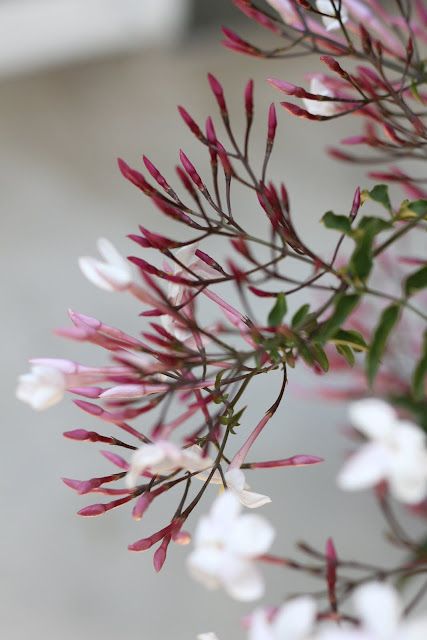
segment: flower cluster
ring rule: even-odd
[[[113,465],[112,474],[82,480],[63,478],[79,495],[94,494],[103,498],[80,509],[81,516],[97,516],[131,502],[133,519],[150,522],[146,513],[153,501],[176,487],[181,490],[177,505],[162,528],[129,545],[129,551],[145,551],[157,545],[152,561],[157,572],[164,566],[170,543],[189,544],[193,537],[186,527],[211,485],[221,489],[208,514],[199,519],[187,562],[190,575],[209,589],[221,587],[234,599],[253,602],[264,594],[263,564],[305,573],[325,583],[316,597],[303,594],[276,608],[258,608],[247,621],[249,640],[421,640],[427,633],[426,618],[407,619],[427,590],[423,584],[403,609],[391,584],[427,574],[426,543],[413,537],[395,514],[394,499],[406,505],[405,516],[427,513],[427,317],[424,305],[427,285],[427,262],[423,256],[392,254],[398,240],[426,232],[427,194],[420,185],[424,181],[395,166],[370,176],[402,185],[409,198],[395,206],[385,183],[363,190],[355,186],[346,214],[325,213],[320,221],[336,240],[330,254],[308,244],[295,227],[287,186],[269,179],[269,163],[278,141],[276,105],[268,109],[264,153],[253,160],[250,143],[255,116],[253,81],[246,83],[243,96],[244,134],[238,137],[221,83],[209,73],[208,82],[219,113],[219,122],[209,115],[202,127],[182,105],[178,110],[186,126],[205,149],[211,175],[195,166],[184,150],[178,151],[177,184],[172,184],[145,155],[138,170],[119,158],[119,172],[177,226],[172,238],[142,226],[128,237],[139,251],[125,259],[105,237],[98,241],[99,258],[81,257],[79,263],[83,275],[104,292],[131,295],[141,308],[142,328],[137,337],[82,313],[70,311],[71,325],[56,331],[65,338],[98,346],[108,354],[108,365],[95,367],[57,358],[33,358],[30,372],[20,377],[16,396],[37,410],[49,408],[69,393],[75,395],[75,405],[104,424],[100,431],[78,428],[63,434],[71,440],[109,445],[101,454]],[[274,76],[268,81],[281,92],[303,103],[282,101],[279,105],[292,115],[319,123],[353,113],[361,117],[366,130],[343,141],[346,145],[363,145],[376,152],[363,159],[333,148],[330,153],[340,160],[383,163],[427,159],[423,85],[427,83],[421,48],[427,40],[427,4],[396,0],[394,13],[378,0],[268,0],[272,10],[264,10],[250,0],[234,0],[239,10],[285,43],[264,51],[224,27],[226,47],[255,57],[281,60],[308,53],[319,54],[326,72],[309,74],[307,89]],[[355,399],[348,413],[360,446],[344,463],[336,482],[343,491],[372,488],[387,525],[387,540],[405,552],[405,561],[391,567],[340,557],[330,537],[321,551],[302,541],[297,547],[306,560],[273,555],[270,550],[276,531],[265,517],[251,511],[272,502],[268,496],[252,490],[247,477],[256,469],[309,466],[323,461],[318,455],[281,451],[274,460],[249,460],[256,441],[286,404],[288,378],[301,363],[317,374],[351,372],[352,388],[332,394]],[[267,374],[277,389],[272,405],[262,407],[257,424],[249,424],[243,403],[256,377]],[[246,210],[243,215],[234,201],[235,186],[246,189],[255,215],[264,222],[263,232],[253,235]],[[221,240],[222,253],[212,256],[211,239]],[[209,325],[201,316],[200,304],[210,305]],[[296,293],[306,296],[301,306],[288,304]],[[348,596],[353,596],[355,616],[345,610]],[[265,302],[254,310],[254,298]],[[237,447],[235,433],[244,437]],[[199,638],[215,640],[210,632]],[[391,279],[391,290],[382,284]]]

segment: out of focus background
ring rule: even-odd
[[[102,361],[98,351],[53,337],[52,328],[68,324],[67,309],[72,308],[133,332],[140,328],[139,307],[133,300],[93,289],[77,268],[77,256],[94,254],[97,237],[108,236],[126,254],[136,251],[125,235],[136,231],[138,222],[164,233],[173,228],[117,171],[116,156],[122,156],[136,167],[143,152],[172,180],[180,146],[202,167],[205,154],[180,120],[175,105],[184,104],[199,122],[217,110],[205,78],[210,70],[223,82],[238,130],[242,112],[242,90],[249,76],[256,81],[255,147],[263,148],[268,104],[279,97],[264,80],[269,74],[297,82],[319,62],[307,60],[269,63],[233,54],[220,46],[220,24],[234,24],[252,40],[262,42],[270,38],[242,17],[227,0],[0,0],[0,127],[2,322],[2,410],[0,590],[0,636],[8,640],[141,640],[192,639],[200,632],[214,630],[222,640],[238,637],[239,618],[252,608],[231,602],[222,592],[207,592],[189,578],[184,567],[188,548],[174,547],[163,571],[157,576],[151,567],[151,553],[130,554],[125,545],[165,525],[176,499],[163,498],[140,524],[133,522],[126,507],[98,519],[80,519],[73,514],[90,499],[79,498],[61,483],[61,476],[84,479],[109,469],[95,446],[63,440],[62,431],[100,426],[77,409],[70,400],[39,415],[14,399],[15,380],[32,356],[64,356],[90,364]],[[256,448],[260,459],[306,453],[324,456],[326,464],[309,469],[260,471],[253,483],[257,490],[271,495],[274,503],[263,510],[279,529],[274,550],[291,554],[295,540],[302,539],[320,547],[331,534],[342,557],[392,562],[396,559],[381,539],[383,525],[368,494],[343,495],[335,489],[335,476],[349,443],[338,435],[346,423],[344,406],[323,402],[313,392],[317,381],[301,368],[291,380],[287,400]],[[323,125],[298,121],[280,111],[278,142],[272,165],[272,175],[288,184],[296,223],[321,252],[327,250],[328,236],[319,231],[318,221],[326,209],[348,212],[355,186],[368,184],[362,170],[326,160],[322,149],[354,129],[350,120]],[[287,593],[317,586],[297,573],[267,570],[270,585],[265,602],[274,603]],[[272,395],[273,381],[260,380],[244,422],[248,429],[261,417]],[[264,224],[257,209],[241,195],[241,211],[255,226]]]

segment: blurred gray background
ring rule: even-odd
[[[140,156],[145,152],[171,179],[180,146],[203,167],[204,154],[178,117],[176,104],[184,104],[199,122],[217,109],[206,83],[207,70],[221,78],[239,130],[243,87],[250,76],[256,81],[255,149],[264,145],[266,108],[279,97],[264,80],[269,74],[300,83],[304,73],[319,64],[310,60],[268,63],[232,54],[220,46],[220,25],[241,20],[229,1],[86,1],[84,8],[77,0],[17,0],[0,3],[0,93],[1,232],[3,400],[0,568],[0,636],[8,640],[114,640],[181,640],[194,638],[198,632],[215,630],[222,640],[239,637],[236,633],[241,615],[253,608],[231,602],[222,592],[207,592],[187,576],[184,565],[188,548],[174,547],[160,576],[151,567],[152,553],[130,554],[125,545],[163,526],[174,507],[175,496],[163,498],[140,524],[133,522],[126,507],[98,519],[80,519],[73,514],[92,499],[78,497],[63,485],[59,477],[89,478],[111,468],[97,451],[103,447],[66,441],[61,435],[64,430],[102,426],[75,408],[70,400],[40,415],[13,399],[16,376],[25,371],[30,356],[65,356],[87,363],[101,362],[102,353],[52,336],[53,327],[67,325],[67,308],[78,310],[126,330],[138,332],[140,307],[133,300],[93,289],[77,268],[77,256],[94,254],[96,239],[102,235],[112,239],[125,254],[136,251],[125,235],[136,231],[138,223],[172,234],[172,226],[117,172],[116,157],[121,155],[133,166],[141,165]],[[397,556],[381,542],[383,525],[368,494],[339,494],[333,482],[349,442],[337,435],[345,423],[345,407],[321,402],[310,392],[317,381],[301,368],[290,381],[287,400],[256,447],[259,459],[305,453],[325,456],[326,464],[312,468],[260,472],[252,482],[255,489],[272,495],[273,503],[262,510],[278,527],[275,552],[292,553],[294,540],[303,539],[321,547],[331,534],[342,557],[394,562]],[[355,186],[368,184],[361,170],[324,159],[323,148],[359,126],[358,121],[341,121],[325,126],[298,121],[279,111],[279,148],[273,157],[272,176],[287,183],[297,226],[326,256],[329,239],[315,224],[327,209],[348,212]],[[266,571],[270,586],[265,602],[274,603],[288,593],[317,585],[294,572]],[[272,395],[273,381],[260,380],[243,424],[249,429],[262,415]],[[270,37],[242,19],[241,30],[260,43]],[[242,194],[240,207],[246,217],[252,216],[251,204]],[[264,224],[258,213],[254,210],[252,225]]]

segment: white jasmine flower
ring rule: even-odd
[[[335,114],[337,110],[337,103],[333,101],[319,101],[303,98],[303,101],[307,110],[310,113],[314,115],[331,116]],[[330,88],[326,86],[318,76],[313,76],[310,82],[310,93],[323,96],[334,97],[334,95]]]
[[[374,399],[367,399],[353,403],[350,407],[350,419],[355,428],[367,437],[369,442],[363,445],[345,464],[338,477],[338,486],[345,490],[356,490],[371,487],[384,479],[388,482],[392,495],[402,502],[416,504],[427,496],[427,452],[425,434],[418,426],[406,420],[399,420],[394,410],[385,401]]]
[[[222,586],[231,597],[243,601],[255,600],[264,594],[264,584],[262,576],[255,563],[257,557],[267,552],[274,538],[274,529],[266,519],[254,514],[241,514],[241,506],[236,495],[230,491],[225,491],[214,501],[209,515],[202,517],[198,524],[195,535],[195,548],[188,558],[188,568],[194,578],[204,584],[207,588],[214,589]]]
[[[340,10],[340,16],[343,23],[347,22],[349,16],[343,0],[341,0],[341,7],[340,4],[340,0],[316,0],[316,8],[323,13],[322,20],[325,27],[328,31],[339,29],[341,28],[340,21],[336,18],[336,14],[339,8]]]
[[[277,612],[272,621],[265,610],[259,610],[255,612],[251,620],[248,637],[248,640],[309,640],[316,620],[316,604],[313,598],[307,596],[303,596],[294,599],[284,604]]]
[[[143,445],[133,453],[130,464],[129,470],[125,478],[125,482],[129,488],[134,488],[137,484],[142,473],[147,470],[152,474],[166,475],[182,469],[192,472],[200,471],[211,467],[213,463],[209,458],[203,458],[201,454],[201,449],[197,447],[182,449],[172,442],[165,440],[160,440],[153,443]]]
[[[197,640],[218,640],[218,639],[215,633],[211,632],[206,632],[208,633],[202,633],[197,636]]]
[[[111,242],[104,238],[100,238],[97,243],[98,250],[104,260],[104,262],[92,257],[83,257],[79,258],[79,265],[81,270],[88,280],[98,287],[107,291],[119,291],[127,289],[132,281],[132,273],[131,268],[127,260],[123,258]]]
[[[403,608],[398,595],[394,588],[384,583],[372,582],[360,587],[354,592],[353,601],[356,614],[362,624],[357,629],[345,627],[331,627],[321,632],[318,640],[424,640],[427,636],[427,615],[411,620],[403,619],[402,614]]]
[[[272,501],[269,496],[250,491],[249,492],[249,487],[245,481],[245,477],[243,471],[238,468],[232,468],[224,474],[228,489],[235,493],[242,505],[251,508],[257,508]]]
[[[16,397],[20,400],[27,403],[35,410],[44,410],[58,403],[62,400],[66,389],[67,383],[66,377],[59,369],[52,366],[38,365],[32,366],[30,372],[19,376],[18,386],[16,392]]]

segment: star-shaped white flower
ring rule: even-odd
[[[97,243],[98,250],[104,260],[102,261],[92,257],[83,257],[79,258],[79,265],[81,270],[88,280],[98,287],[107,291],[121,291],[127,289],[132,282],[132,272],[129,263],[117,250],[110,241],[104,238],[100,238]]]
[[[337,110],[337,103],[333,101],[320,101],[304,98],[303,101],[307,110],[310,113],[314,115],[331,116],[335,114]],[[319,76],[313,76],[310,82],[310,93],[328,97],[334,97],[334,95],[330,88],[326,86]]]
[[[310,640],[316,620],[316,604],[313,598],[306,596],[300,596],[282,605],[272,619],[265,610],[257,610],[252,617],[249,630],[248,640]]]
[[[16,397],[20,400],[27,403],[34,409],[40,411],[48,408],[60,402],[62,399],[66,390],[67,382],[66,377],[59,369],[52,366],[38,365],[34,365],[28,373],[20,375],[18,381],[18,386],[16,392]]]
[[[350,418],[354,427],[369,439],[346,463],[338,476],[338,486],[345,490],[356,490],[371,487],[384,480],[388,482],[392,496],[405,503],[415,504],[427,497],[427,451],[425,434],[418,426],[406,420],[399,420],[393,408],[383,401],[376,399],[367,399],[353,403],[350,407]]]
[[[194,578],[204,584],[207,588],[214,589],[222,586],[231,597],[243,601],[255,600],[264,594],[264,584],[262,576],[255,562],[257,557],[267,552],[274,538],[274,529],[266,519],[254,514],[241,514],[241,505],[236,495],[230,491],[225,491],[214,501],[209,515],[202,517],[198,524],[195,535],[195,548],[188,558],[188,568]]]
[[[318,636],[318,640],[424,640],[427,636],[427,616],[407,620],[402,617],[403,608],[398,595],[394,588],[387,584],[376,582],[372,582],[360,587],[354,592],[353,601],[356,615],[360,620],[360,626],[356,628],[352,627],[330,627],[323,630]]]
[[[343,0],[341,2],[341,7],[339,0],[316,0],[316,8],[323,13],[322,20],[325,27],[328,31],[339,29],[341,28],[340,22],[336,16],[336,10],[340,9],[340,16],[342,23],[347,22],[349,16]]]

